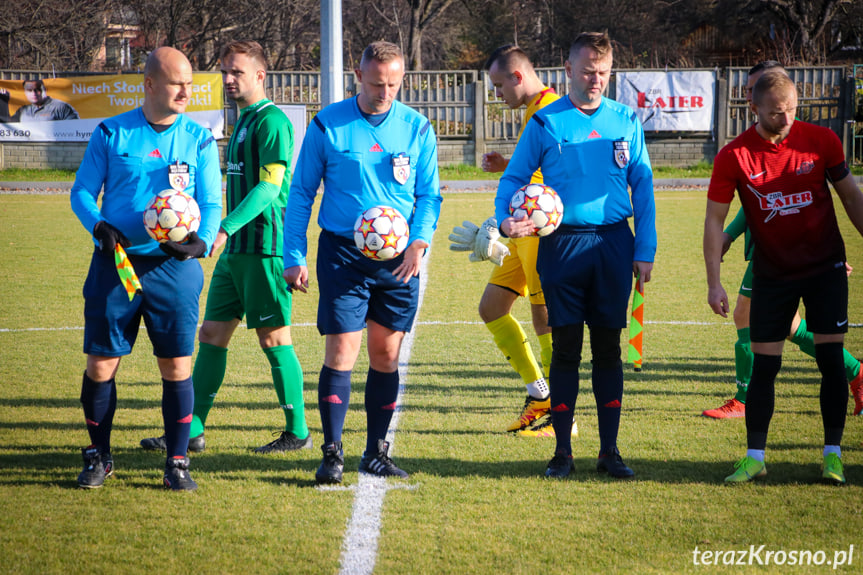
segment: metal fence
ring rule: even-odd
[[[496,97],[494,87],[486,72],[482,72],[482,77],[484,88],[484,132],[486,140],[516,140],[523,124],[525,109],[521,108],[514,110],[510,109],[502,100]],[[567,94],[569,89],[569,83],[564,70],[560,68],[539,68],[535,70],[539,78],[545,86],[552,88],[558,94]]]
[[[802,120],[831,128],[841,137],[847,118],[843,118],[842,85],[848,70],[844,67],[789,67],[787,72],[798,88],[798,104],[797,117]],[[727,67],[727,107],[725,139],[730,140],[744,131],[754,123],[755,118],[750,109],[746,98],[747,68]]]
[[[57,72],[25,70],[0,70],[0,80],[6,80],[19,81],[43,79],[85,76],[91,76],[106,75],[109,73],[100,72],[56,71]],[[128,73],[138,73],[136,72],[125,72]]]
[[[863,64],[855,64],[853,70],[852,81],[855,83],[853,87],[854,91],[853,97],[854,103],[854,117],[849,122],[852,129],[852,151],[851,156],[854,162],[858,164],[863,164]]]
[[[485,72],[461,71],[406,72],[399,99],[430,118],[439,138],[446,140],[470,140],[479,138],[486,142],[515,141],[522,126],[524,109],[511,110],[495,96],[494,89]],[[790,67],[787,71],[797,85],[799,93],[798,117],[803,120],[830,127],[845,141],[851,158],[863,163],[863,110],[856,113],[862,122],[855,124],[855,100],[863,107],[863,66],[846,67],[830,66],[826,67]],[[745,98],[747,68],[729,67],[717,70],[717,122],[712,137],[723,143],[731,140],[750,126],[754,120]],[[305,104],[309,123],[320,108],[320,72],[270,71],[267,76],[266,93],[275,103]],[[539,68],[537,72],[542,82],[560,94],[566,94],[570,88],[563,68]],[[86,75],[80,72],[0,71],[0,79],[15,80]],[[352,97],[357,91],[354,73],[344,72],[345,97]],[[861,86],[859,98],[854,97],[854,77]],[[615,86],[613,78],[609,92],[613,98]],[[234,116],[228,112],[228,124]],[[230,110],[231,104],[226,102],[226,110]]]
[[[474,98],[477,80],[477,71],[424,71],[406,73],[398,99],[428,117],[440,138],[470,138],[473,132],[474,118]],[[316,72],[300,72],[272,71],[267,74],[266,88],[267,96],[277,103],[307,105],[307,124],[321,108],[320,88],[320,74]],[[350,98],[358,92],[354,73],[344,73],[344,98]]]

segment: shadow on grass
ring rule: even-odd
[[[200,483],[202,475],[225,480],[246,481],[253,480],[309,486],[314,485],[314,474],[319,464],[318,452],[313,450],[295,454],[273,455],[241,454],[222,452],[192,454],[190,468],[193,477]],[[31,452],[0,455],[0,485],[54,485],[64,488],[78,489],[76,480],[82,465],[80,453],[61,451],[29,451]],[[165,461],[164,453],[139,450],[114,450],[115,475],[131,486],[161,488],[161,476]],[[346,467],[351,464],[355,470],[359,463],[359,457],[346,459]],[[141,477],[153,475],[154,481]],[[286,475],[273,477],[273,473]],[[302,474],[304,478],[297,478],[296,474]]]
[[[72,409],[81,410],[82,406],[78,398],[59,399],[47,398],[16,398],[12,399],[0,399],[0,407],[25,408],[30,407],[40,409]],[[222,408],[227,409],[232,408],[254,410],[274,410],[279,409],[278,400],[274,391],[272,401],[258,402],[222,401],[216,399],[215,408]],[[161,396],[152,400],[147,399],[125,398],[121,395],[118,399],[117,413],[128,410],[161,410]],[[362,399],[361,395],[358,408],[362,409]],[[0,427],[8,426],[4,422],[0,422]],[[351,409],[358,407],[352,402]]]
[[[420,473],[440,477],[532,478],[543,478],[548,460],[491,462],[470,462],[447,459],[439,460],[413,459],[400,457],[397,464],[410,473]],[[634,482],[650,482],[668,484],[687,484],[724,485],[724,478],[734,472],[734,462],[712,462],[681,460],[658,461],[650,459],[625,458],[625,463],[636,472]],[[760,486],[821,483],[821,464],[817,463],[803,465],[783,462],[772,464],[767,462],[768,475],[755,481]],[[596,471],[596,459],[575,456],[574,460],[575,468],[564,481],[585,482],[626,482]],[[849,479],[853,481],[855,472],[852,467]],[[736,485],[726,486],[733,489]]]
[[[460,393],[486,392],[490,387],[482,380],[497,379],[502,387],[511,384],[518,385],[520,381],[516,374],[501,363],[491,363],[486,366],[473,364],[467,365],[442,362],[411,361],[407,378],[407,389],[422,392],[439,392],[441,388],[448,385],[457,386]],[[728,359],[717,360],[677,357],[646,360],[642,372],[634,372],[632,364],[623,364],[625,384],[653,383],[667,385],[669,381],[689,381],[693,384],[710,384],[719,383],[734,386],[734,369],[733,358],[730,354]],[[813,359],[811,366],[805,363],[793,364],[789,361],[782,368],[776,384],[817,384],[821,380]],[[582,363],[580,379],[589,384],[591,375],[591,364],[587,360]]]
[[[217,452],[192,456],[191,471],[197,482],[204,483],[210,478],[222,481],[259,481],[303,487],[314,487],[314,475],[319,463],[317,455],[309,457],[309,453],[269,456]],[[543,478],[547,463],[546,459],[485,461],[399,457],[396,462],[416,479],[424,475],[441,478]],[[0,485],[55,485],[62,488],[77,489],[76,478],[81,465],[80,456],[72,453],[44,451],[0,456]],[[626,463],[636,472],[635,482],[649,482],[669,484],[689,484],[722,485],[725,477],[734,471],[733,461],[719,462],[625,458]],[[161,488],[161,471],[164,460],[163,455],[138,451],[117,451],[114,456],[116,465],[115,475],[127,485],[146,488]],[[760,486],[821,483],[821,463],[800,464],[768,461],[768,475],[755,481]],[[575,469],[565,481],[593,483],[598,482],[620,482],[605,474],[596,472],[596,458],[575,456]],[[347,456],[345,460],[345,485],[355,482],[360,456]],[[850,469],[849,479],[854,481],[855,469]]]

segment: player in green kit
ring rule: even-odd
[[[225,45],[220,56],[225,95],[237,103],[240,113],[226,151],[228,215],[224,218],[210,254],[224,245],[224,250],[215,268],[209,289],[204,321],[199,332],[200,345],[193,373],[195,397],[189,447],[190,451],[202,451],[204,447],[204,425],[224,377],[229,343],[234,331],[245,314],[248,328],[256,329],[260,344],[270,364],[274,384],[285,419],[285,427],[276,440],[254,450],[259,453],[281,452],[312,448],[312,440],[305,420],[302,370],[292,344],[290,329],[292,295],[283,277],[283,224],[290,183],[290,170],[293,151],[293,128],[285,114],[266,98],[264,85],[267,69],[266,58],[260,45],[252,41],[236,41]],[[142,448],[163,449],[164,438],[149,438],[141,441]]]

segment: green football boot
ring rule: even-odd
[[[766,475],[766,466],[764,462],[755,459],[749,456],[745,456],[735,464],[735,472],[724,479],[725,483],[741,483],[750,481],[757,477],[762,477]]]

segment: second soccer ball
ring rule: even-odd
[[[172,189],[166,189],[154,196],[145,209],[143,215],[144,224],[147,232],[152,238],[161,243],[168,241],[183,242],[192,231],[198,231],[201,217],[199,207],[193,197],[188,194]]]
[[[548,185],[532,183],[519,188],[512,197],[509,208],[510,214],[516,219],[521,219],[526,216],[534,223],[534,231],[532,235],[543,236],[550,234],[558,228],[562,220],[563,214],[563,204],[557,193]]]
[[[356,221],[354,236],[356,245],[366,257],[374,260],[385,261],[398,257],[407,247],[409,239],[409,230],[407,221],[396,209],[386,206],[375,206],[364,211]]]

